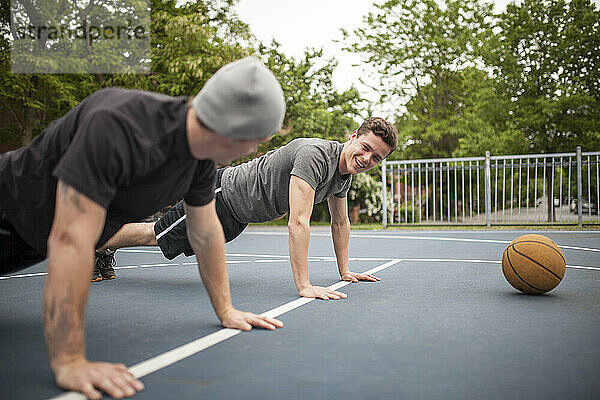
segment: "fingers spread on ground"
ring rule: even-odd
[[[244,322],[240,325],[242,326],[237,328],[243,331],[251,331],[252,329],[252,324],[251,324],[247,322]]]
[[[144,390],[145,387],[143,383],[139,380],[134,377],[133,374],[131,376],[127,378],[130,384],[136,391],[140,391]]]
[[[88,398],[94,400],[98,400],[102,398],[102,394],[97,390],[95,389],[91,383],[87,383],[89,384],[85,384],[81,389],[81,392]]]
[[[113,379],[114,386],[116,387],[127,397],[133,396],[136,392],[135,390],[125,376],[118,375],[120,376],[115,376]]]
[[[265,320],[272,324],[273,325],[279,328],[282,328],[284,325],[282,321],[272,318],[265,317]]]
[[[270,330],[272,330],[276,329],[276,327],[263,318],[258,317],[253,321],[253,325],[259,327]]]
[[[119,388],[115,386],[111,379],[105,379],[100,383],[96,386],[109,395],[114,398],[121,399],[124,395],[124,394]]]

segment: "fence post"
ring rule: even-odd
[[[491,227],[491,161],[490,152],[486,150],[485,159],[485,201],[486,219],[486,223],[487,227]]]
[[[386,193],[387,189],[386,184],[386,163],[385,159],[382,163],[382,208],[383,212],[382,219],[383,229],[387,228],[387,206]]]
[[[577,172],[577,205],[578,223],[578,227],[582,229],[582,203],[583,199],[582,192],[582,156],[581,147],[577,146],[576,152]]]

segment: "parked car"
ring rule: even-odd
[[[598,210],[597,203],[594,201],[583,200],[582,205],[582,214],[598,214]],[[577,199],[573,199],[570,204],[569,208],[569,212],[577,214],[578,212]]]
[[[535,204],[537,208],[543,204],[547,204],[547,198],[543,197],[544,198],[539,198],[537,199]],[[555,198],[554,197],[553,202],[554,207],[559,207],[560,205],[560,200],[559,198]]]

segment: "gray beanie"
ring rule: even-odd
[[[285,102],[282,89],[274,74],[255,57],[246,57],[222,67],[210,78],[192,101],[192,106],[197,116],[207,128],[223,136],[238,139],[253,139],[266,137],[281,129],[285,113]]]

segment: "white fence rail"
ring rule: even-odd
[[[600,224],[600,152],[582,152],[579,146],[574,153],[497,156],[490,156],[489,152],[483,157],[396,161],[384,161],[382,165],[383,225],[427,224],[450,225],[506,225],[575,224],[580,227],[586,224]]]

